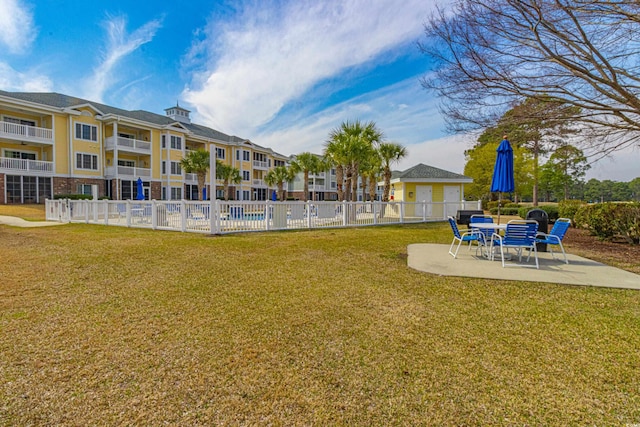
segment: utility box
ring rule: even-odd
[[[526,217],[527,220],[535,220],[538,224],[538,232],[548,233],[548,214],[544,210],[538,209],[533,209],[528,211]],[[547,252],[547,243],[536,243],[536,247],[538,252]]]

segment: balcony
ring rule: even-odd
[[[266,187],[266,184],[264,180],[258,179],[253,179],[252,181],[252,185],[255,187]]]
[[[27,173],[35,175],[53,175],[53,162],[33,160],[9,158],[5,157],[0,157],[0,171],[7,173]]]
[[[191,184],[197,184],[198,180],[197,178],[197,174],[193,173],[185,173],[185,182]]]
[[[28,142],[52,145],[54,141],[53,138],[52,129],[43,128],[7,122],[0,122],[0,137],[11,139],[23,142]]]
[[[147,168],[132,167],[126,166],[112,166],[106,168],[105,175],[107,179],[111,178],[130,179],[134,179],[141,178],[143,179],[151,177],[151,169]]]
[[[113,150],[116,148],[121,151],[142,154],[151,154],[151,142],[139,140],[131,138],[117,137],[110,136],[105,139],[105,149],[108,151]]]
[[[254,160],[253,162],[253,166],[254,168],[267,170],[269,169],[267,161],[262,161]]]

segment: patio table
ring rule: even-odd
[[[485,231],[488,230],[493,230],[496,232],[504,231],[507,228],[507,224],[485,223],[470,223],[469,225],[471,229],[477,229],[481,231],[485,236],[485,248],[482,252],[483,256],[489,259],[494,259],[489,252],[488,247],[487,241],[491,240],[491,236],[486,236]]]

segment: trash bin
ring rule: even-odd
[[[535,220],[538,224],[538,232],[548,233],[548,214],[544,210],[538,209],[533,209],[528,211],[526,217],[527,220]],[[538,252],[547,252],[547,243],[536,243],[536,247]]]

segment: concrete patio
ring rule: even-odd
[[[554,260],[549,252],[542,252],[538,254],[540,269],[515,267],[503,268],[500,260],[491,261],[475,255],[475,246],[469,251],[467,245],[462,245],[455,260],[448,252],[449,245],[437,244],[413,244],[408,246],[408,266],[417,270],[438,275],[521,281],[545,282],[550,283],[630,289],[640,290],[640,275],[635,274],[588,259],[573,255],[568,253],[569,265],[561,261],[562,253],[555,255],[560,258]],[[535,265],[532,257],[529,265]]]

